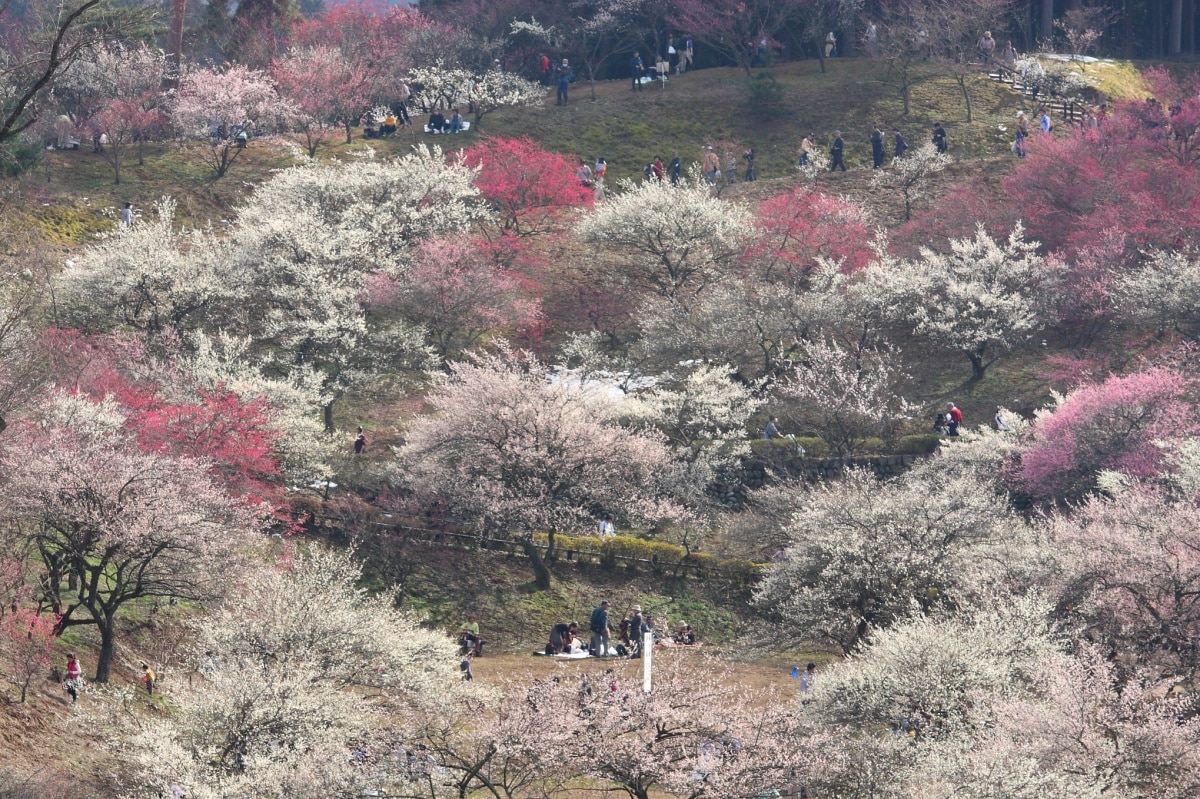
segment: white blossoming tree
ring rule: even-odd
[[[665,376],[653,387],[620,406],[619,411],[628,419],[650,424],[663,433],[674,454],[673,468],[669,469],[671,492],[685,505],[701,513],[713,504],[706,491],[716,481],[732,482],[738,479],[741,460],[750,450],[745,435],[746,424],[763,402],[751,386],[735,381],[730,367],[701,366],[676,379]]]
[[[255,511],[232,499],[210,476],[206,464],[189,458],[140,451],[131,434],[120,429],[125,420],[115,405],[93,403],[83,397],[61,395],[45,410],[41,426],[26,425],[2,452],[6,480],[2,512],[6,523],[25,527],[36,545],[44,572],[43,585],[53,609],[60,614],[59,629],[77,625],[95,625],[101,638],[95,680],[107,682],[115,652],[118,620],[129,603],[147,597],[174,597],[198,600],[219,596],[228,584],[231,555],[249,545],[259,524]]]
[[[993,585],[1006,585],[1024,571],[1031,544],[1027,530],[994,492],[982,488],[975,474],[944,471],[935,465],[914,469],[897,479],[882,482],[863,471],[853,470],[842,480],[805,489],[787,532],[791,540],[782,561],[772,567],[756,591],[755,600],[762,609],[812,638],[830,643],[848,652],[873,631],[884,628],[909,615],[954,607]]]
[[[970,361],[975,382],[983,378],[988,368],[1006,353],[1024,345],[1053,320],[1050,296],[1062,273],[1061,263],[1037,254],[1038,243],[1025,241],[1023,227],[1018,223],[1006,241],[997,241],[980,227],[973,239],[951,239],[949,253],[923,248],[919,259],[874,266],[867,271],[886,270],[878,289],[887,295],[895,320],[912,326],[912,335],[964,354]]]
[[[689,180],[686,185],[673,186],[666,182],[650,181],[639,184],[625,183],[621,192],[584,216],[577,229],[578,235],[586,242],[613,249],[632,267],[630,277],[647,290],[684,306],[709,286],[724,279],[747,243],[751,232],[749,212],[739,204],[715,198],[699,180]]]
[[[473,693],[459,678],[453,641],[444,634],[423,628],[418,619],[396,609],[391,595],[370,597],[357,587],[362,573],[350,555],[316,550],[273,568],[259,568],[221,606],[200,620],[191,666],[198,672],[190,680],[173,682],[166,688],[173,712],[144,720],[128,741],[128,752],[138,768],[141,786],[155,791],[178,785],[196,799],[243,799],[281,793],[302,798],[413,794],[416,775],[409,767],[402,748],[416,733],[404,721],[421,713],[455,714],[455,706]]]
[[[878,190],[893,191],[899,194],[903,202],[905,222],[910,220],[913,204],[927,193],[931,176],[935,175],[945,170],[952,160],[948,155],[939,153],[932,142],[927,142],[920,146],[906,152],[905,156],[895,159],[890,168],[877,171],[872,178],[872,187]]]
[[[332,403],[351,386],[399,367],[423,368],[432,358],[420,330],[400,317],[372,314],[362,301],[370,277],[377,272],[398,277],[406,268],[413,245],[432,236],[459,234],[488,214],[473,183],[474,171],[458,163],[448,163],[439,150],[422,149],[388,162],[365,158],[343,165],[310,164],[282,171],[261,186],[238,213],[229,236],[175,231],[171,215],[174,204],[163,202],[157,220],[121,229],[88,250],[59,277],[65,317],[87,328],[131,327],[156,336],[168,328],[183,333],[225,331],[254,341],[254,355],[278,376],[300,368],[322,376],[326,425],[333,427]]]
[[[885,438],[890,436],[893,425],[910,414],[913,409],[897,391],[897,385],[905,376],[899,364],[897,353],[879,349],[848,350],[826,342],[815,342],[805,345],[803,355],[777,389],[778,396],[797,404],[793,417],[802,430],[813,430],[838,456],[852,456],[865,439],[873,437]]]
[[[650,522],[679,512],[662,490],[663,468],[671,457],[660,436],[630,431],[614,421],[604,399],[577,383],[551,379],[551,371],[528,353],[504,351],[452,365],[427,398],[435,413],[415,419],[406,432],[406,442],[396,455],[402,483],[424,504],[448,509],[456,518],[476,526],[484,536],[515,539],[529,556],[539,587],[548,588],[552,577],[546,562],[555,555],[555,534],[586,531],[594,526],[598,508],[632,521]],[[549,535],[544,552],[534,538],[535,532]]]
[[[1155,251],[1147,261],[1134,269],[1122,272],[1116,279],[1114,290],[1117,306],[1121,314],[1132,321],[1154,324],[1160,336],[1170,329],[1190,332],[1200,320],[1200,262],[1195,253],[1179,251]]]
[[[423,88],[413,98],[417,105],[427,110],[437,107],[450,108],[470,103],[474,110],[474,120],[477,125],[487,113],[505,107],[537,106],[543,103],[547,89],[514,73],[491,70],[480,73],[460,67],[450,66],[438,60],[432,66],[412,68],[409,74],[411,81]]]

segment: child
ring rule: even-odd
[[[146,689],[148,695],[153,695],[156,680],[156,676],[154,672],[146,662],[141,663],[143,673],[141,679]]]
[[[463,658],[460,664],[460,669],[463,681],[473,681],[473,674],[471,670],[471,663],[474,653],[468,652]]]
[[[72,699],[71,704],[76,704],[78,697],[78,692],[82,685],[82,669],[74,653],[69,653],[67,662],[66,677],[64,688]]]

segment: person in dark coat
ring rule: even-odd
[[[933,131],[932,140],[936,148],[938,153],[943,155],[947,153],[947,143],[946,132],[941,122],[937,122]]]
[[[834,132],[835,138],[830,150],[832,161],[830,172],[834,171],[840,166],[843,172],[847,171],[843,160],[844,152],[844,142],[840,130]]]
[[[882,166],[884,158],[884,153],[883,132],[877,125],[871,133],[871,140],[873,163],[873,169],[878,169]]]
[[[897,127],[894,131],[894,148],[895,146],[894,158],[898,159],[902,157],[907,148],[907,145],[900,130]]]

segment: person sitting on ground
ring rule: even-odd
[[[451,116],[447,122],[447,128],[450,133],[457,133],[463,131],[463,118],[460,113],[458,108],[454,108]]]
[[[246,147],[249,138],[247,130],[243,127],[239,131],[236,136],[236,147],[240,149]]]
[[[459,642],[465,651],[469,651],[473,650],[476,656],[481,656],[482,652],[483,641],[480,637],[479,632],[479,625],[475,614],[468,615],[468,620],[461,625],[460,630]]]
[[[430,133],[443,133],[447,125],[446,119],[441,110],[435,108],[431,113],[428,122],[428,128]]]
[[[934,433],[941,435],[949,435],[949,418],[947,414],[943,413],[937,413],[934,424]]]
[[[360,119],[363,129],[363,139],[373,139],[379,137],[379,133],[373,113],[368,112]]]
[[[1003,413],[1002,408],[997,407],[994,419],[996,430],[1003,432],[1013,430],[1005,421],[1003,418]]]
[[[673,637],[675,642],[682,645],[695,645],[697,642],[697,637],[692,627],[683,620],[681,620]]]
[[[383,122],[379,132],[384,136],[396,134],[397,129],[397,121],[394,114],[389,113]]]
[[[572,641],[575,637],[577,633],[578,627],[577,623],[572,621],[568,623],[559,623],[555,625],[550,632],[549,649],[551,654],[561,654],[570,650]]]

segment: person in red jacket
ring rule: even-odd
[[[952,402],[947,402],[947,415],[949,419],[949,435],[954,436],[958,436],[958,430],[963,418],[961,410]]]
[[[540,65],[542,76],[542,85],[550,85],[551,63],[550,59],[547,55],[543,54],[540,59]]]
[[[71,704],[77,703],[79,689],[82,685],[82,668],[74,653],[69,653],[66,668],[66,680],[64,684],[64,688],[71,697]]]

